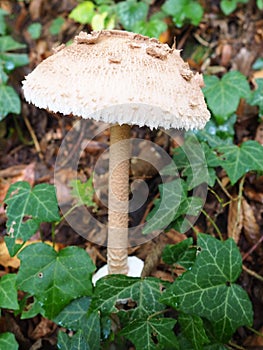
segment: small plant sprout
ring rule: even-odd
[[[61,46],[56,53],[42,62],[32,73],[28,75],[23,83],[24,94],[27,101],[33,103],[38,107],[68,115],[72,114],[84,118],[89,118],[110,123],[110,148],[108,220],[108,274],[129,274],[127,251],[128,244],[129,188],[130,129],[131,125],[147,126],[151,128],[171,128],[184,129],[203,128],[211,116],[207,109],[201,89],[200,74],[194,74],[180,56],[180,51],[161,43],[156,39],[129,32],[116,30],[103,30],[90,33],[81,32],[70,46]],[[137,271],[138,277],[141,271]]]

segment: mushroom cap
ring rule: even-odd
[[[38,107],[67,115],[71,114],[85,118],[91,118],[109,123],[146,125],[150,127],[177,128],[191,129],[196,128],[203,128],[210,117],[200,86],[202,86],[202,75],[194,74],[180,56],[180,51],[161,43],[157,39],[153,39],[134,33],[116,30],[103,30],[90,33],[81,32],[70,46],[61,45],[54,54],[43,61],[23,80],[23,89],[26,100],[33,103]]]

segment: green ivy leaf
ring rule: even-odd
[[[206,98],[208,105],[214,116],[216,121],[219,125],[224,123],[228,120],[229,116],[233,114],[236,110],[239,104],[240,98],[245,98],[249,96],[250,92],[250,88],[246,78],[244,75],[237,71],[231,71],[233,72],[226,73],[221,80],[215,76],[204,76],[205,86],[203,89],[204,94]]]
[[[19,49],[26,48],[26,45],[18,42],[14,40],[11,36],[7,35],[0,37],[0,52],[12,51],[15,50]]]
[[[164,306],[158,301],[161,295],[161,290],[164,282],[157,279],[149,277],[144,279],[128,277],[123,275],[109,275],[97,281],[90,309],[93,310],[100,310],[103,315],[108,315],[119,311],[118,306],[124,305],[130,302],[135,302],[135,307],[126,312],[130,316],[130,320],[138,318],[144,318],[156,312],[163,310]]]
[[[186,191],[185,186],[181,179],[176,179],[176,180],[166,183],[159,185],[160,194],[161,198],[155,204],[154,208],[146,218],[147,222],[143,230],[143,234],[147,234],[152,232],[156,230],[161,230],[165,228],[174,220],[176,216],[180,215],[178,212],[180,205],[180,203],[186,200]]]
[[[82,296],[89,296],[92,292],[92,285],[91,278],[95,267],[88,254],[84,250],[74,246],[68,247],[57,252],[49,245],[42,243],[37,243],[26,247],[18,255],[21,261],[21,265],[17,277],[17,284],[20,289],[33,295],[39,302],[45,311],[44,316],[48,318],[52,319],[71,301]]]
[[[0,9],[0,35],[4,35],[6,32],[6,27],[5,16],[8,14],[7,11],[6,11],[1,8]]]
[[[144,21],[139,21],[134,25],[133,30],[137,33],[139,33],[146,36],[152,37],[159,38],[161,34],[167,30],[167,24],[163,21],[159,19],[150,19],[150,20],[146,22]]]
[[[123,328],[119,334],[124,336],[127,338],[135,345],[136,349],[145,350],[166,349],[164,350],[172,349],[174,350],[179,349],[177,340],[173,330],[176,320],[169,318],[149,318],[145,320],[135,320],[127,326]]]
[[[41,23],[33,23],[28,26],[27,30],[30,35],[32,39],[36,40],[37,38],[38,40],[41,34],[42,27]]]
[[[228,341],[237,328],[244,325],[251,325],[253,320],[253,315],[252,306],[247,294],[240,286],[234,283],[241,273],[242,267],[242,258],[235,243],[231,238],[223,242],[204,234],[199,234],[197,243],[201,250],[197,256],[194,264],[191,269],[175,280],[172,286],[163,293],[161,300],[166,304],[171,306],[180,311],[206,318],[212,324],[214,333],[219,341],[223,342]]]
[[[214,167],[219,165],[219,162],[214,151],[205,143],[199,143],[195,136],[191,136],[189,133],[182,146],[175,149],[173,159],[178,169],[183,169],[182,175],[186,177],[187,187],[188,190],[191,190],[196,187],[203,183],[207,183],[208,185],[213,186],[216,178]]]
[[[0,60],[4,61],[6,62],[5,66],[8,71],[12,71],[15,68],[23,66],[29,63],[29,60],[27,54],[9,53],[0,53]]]
[[[193,264],[195,260],[197,252],[197,249],[194,247],[189,247],[193,244],[193,240],[192,238],[188,238],[176,244],[166,245],[162,253],[162,258],[166,264],[172,265],[177,263],[187,269],[189,269]]]
[[[70,336],[65,333],[61,331],[58,334],[58,343],[57,345],[59,350],[90,350],[90,348],[86,341],[82,331],[78,331],[77,333],[72,336]]]
[[[8,75],[5,73],[4,68],[1,61],[0,62],[0,85],[4,84],[3,85],[8,81]]]
[[[21,238],[24,242],[31,237],[37,230],[41,222],[54,222],[60,219],[54,185],[42,184],[37,185],[33,188],[31,188],[29,183],[21,181],[22,182],[17,182],[10,186],[4,201],[7,205],[6,213],[8,218],[7,225],[8,232],[11,238]]]
[[[49,31],[51,35],[57,35],[59,34],[62,27],[65,22],[65,19],[64,18],[59,16],[60,17],[55,18],[52,22],[49,28]]]
[[[83,333],[86,341],[89,345],[90,350],[98,350],[102,347],[100,347],[101,332],[100,320],[100,316],[99,312],[94,312],[86,316],[85,322],[82,326]]]
[[[35,299],[34,302],[26,306],[26,310],[23,310],[21,315],[21,319],[27,319],[32,318],[39,314],[43,314],[44,312],[44,311],[41,305],[38,300]]]
[[[21,105],[20,100],[17,94],[14,89],[10,86],[2,85],[0,85],[0,121],[10,113],[12,113],[19,114],[21,110]]]
[[[224,14],[227,15],[231,14],[236,8],[237,6],[237,1],[233,0],[222,0],[220,3],[220,7]]]
[[[0,307],[14,310],[18,310],[19,306],[17,297],[16,280],[16,274],[7,274],[2,277],[1,276],[0,285]]]
[[[193,350],[193,346],[191,342],[181,333],[177,336],[180,348],[180,349],[185,350]],[[206,350],[227,350],[229,349],[222,344],[216,343],[212,343],[214,344],[209,344],[202,347],[201,349]]]
[[[229,15],[230,14],[234,11],[236,10],[238,3],[246,3],[249,1],[247,0],[221,0],[220,5],[221,9],[225,15]]]
[[[249,99],[248,98],[248,103],[253,106],[258,106],[259,108],[259,113],[262,117],[263,113],[263,80],[262,78],[260,79],[256,79],[257,89],[251,93],[251,95]]]
[[[242,143],[240,147],[236,145],[227,146],[221,146],[216,149],[220,154],[219,158],[221,165],[226,171],[230,179],[232,186],[245,174],[250,171],[263,171],[263,165],[262,161],[263,157],[263,147],[256,141],[251,140]]]
[[[83,24],[87,24],[91,23],[92,19],[95,14],[94,7],[95,9],[94,3],[90,1],[84,1],[76,6],[71,12],[69,15],[69,18],[72,19],[77,22]]]
[[[210,342],[207,336],[204,328],[203,321],[200,317],[193,315],[189,315],[184,313],[180,313],[178,319],[179,324],[182,330],[182,334],[190,341],[194,350],[203,350],[203,345],[208,343]]]
[[[233,114],[233,115],[229,117],[225,123],[218,125],[212,118],[205,126],[205,128],[196,132],[195,133],[199,141],[206,141],[209,145],[209,146],[213,148],[222,145],[230,144],[231,146],[233,143],[233,138],[235,134],[235,130],[234,127],[236,122],[236,118],[237,118],[236,114]]]
[[[129,0],[127,1],[122,1],[118,3],[116,8],[117,14],[118,17],[120,22],[126,30],[129,30],[134,31],[134,28],[137,22],[142,21],[146,21],[146,19],[148,12],[149,7],[145,2],[133,0]]]
[[[9,332],[5,332],[5,333],[0,334],[0,349],[17,350],[18,350],[19,346],[15,338],[14,334]]]
[[[75,331],[81,330],[83,336],[85,340],[88,344],[90,350],[100,350],[100,323],[99,314],[96,312],[88,314],[88,309],[90,305],[91,298],[87,297],[84,297],[74,300],[68,305],[57,315],[53,321],[60,325],[69,329]]]
[[[86,182],[82,183],[79,179],[70,181],[70,185],[72,188],[71,195],[76,199],[78,204],[81,205],[85,205],[89,207],[93,207],[97,208],[97,204],[93,201],[93,197],[95,192],[93,185],[93,177],[91,176]]]
[[[202,18],[203,14],[203,9],[201,5],[196,1],[192,0],[180,0],[182,1],[174,0],[166,0],[163,6],[162,5],[162,10],[168,15],[172,16],[174,24],[178,27],[182,27],[182,26],[185,22],[190,21],[190,23],[194,25],[198,25]]]
[[[59,325],[74,331],[76,331],[82,327],[83,326],[83,322],[87,314],[88,309],[90,305],[91,299],[90,297],[84,297],[74,300],[68,305],[55,317],[53,321]]]

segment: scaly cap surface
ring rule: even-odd
[[[24,79],[23,86],[25,98],[40,108],[44,108],[67,115],[71,114],[85,118],[91,118],[109,123],[146,125],[150,127],[177,128],[191,129],[196,128],[203,128],[210,117],[201,89],[202,77],[198,74],[194,75],[187,65],[180,56],[180,51],[161,43],[157,39],[153,39],[137,34],[116,30],[93,31],[90,35],[82,31],[70,46],[61,45],[53,55],[43,61]]]

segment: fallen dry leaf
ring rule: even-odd
[[[244,234],[248,242],[252,245],[256,243],[260,238],[260,228],[257,222],[252,208],[247,201],[246,201],[243,197],[242,202],[243,220]]]
[[[230,202],[228,216],[228,225],[227,227],[228,237],[233,239],[237,243],[239,240],[241,232],[243,225],[243,214],[242,210],[241,201],[237,198],[239,197],[234,197]]]
[[[31,186],[33,186],[35,179],[35,163],[33,162],[27,165],[24,164],[20,165],[15,165],[5,169],[1,170],[0,171],[0,203],[3,202],[7,192],[11,184],[12,184],[19,181],[25,181],[29,182]]]
[[[37,325],[29,335],[30,338],[35,340],[49,335],[53,333],[57,327],[57,325],[53,322],[45,318],[42,318],[39,324],[37,324]]]

